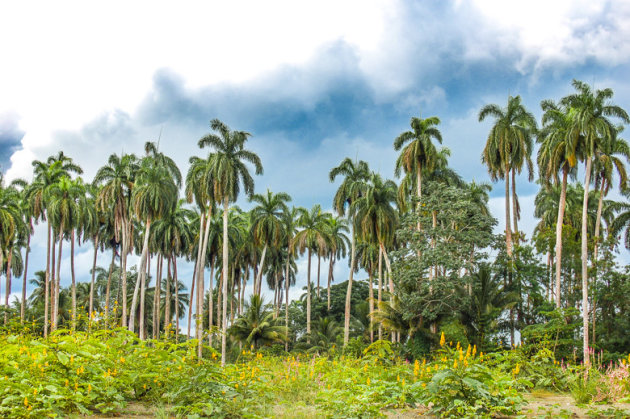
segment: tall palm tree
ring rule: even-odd
[[[53,304],[49,304],[51,287],[51,252],[54,241],[52,237],[52,225],[46,214],[47,212],[49,189],[63,177],[70,177],[71,174],[82,174],[82,169],[71,161],[73,160],[61,152],[56,156],[51,156],[44,162],[36,160],[32,162],[34,170],[34,178],[28,190],[28,196],[33,210],[33,214],[36,224],[40,219],[47,222],[48,231],[46,265],[46,279],[45,284],[46,294],[44,304],[44,336],[47,336],[49,324],[49,305],[52,309]]]
[[[289,211],[288,207],[282,214],[283,231],[287,247],[287,257],[285,261],[285,326],[288,332],[289,324],[289,317],[288,313],[289,299],[289,287],[295,283],[295,275],[291,276],[290,267],[295,258],[295,251],[294,240],[295,236],[298,231],[299,221],[301,214],[305,212],[305,209],[298,207],[292,207]],[[285,350],[288,350],[288,340],[285,344]]]
[[[205,160],[198,157],[191,157],[189,169],[186,178],[186,187],[185,191],[188,202],[195,202],[200,210],[199,223],[199,232],[196,238],[196,246],[195,273],[191,286],[191,299],[196,281],[197,293],[195,297],[196,313],[196,334],[198,342],[197,355],[201,360],[203,337],[203,306],[205,285],[204,276],[208,250],[210,230],[212,223],[215,204],[212,153]],[[213,302],[211,297],[208,302],[210,306],[209,313],[210,318],[213,312],[212,308]],[[210,293],[212,296],[212,271],[210,277]],[[212,343],[212,334],[209,332],[209,343]]]
[[[394,206],[397,199],[397,186],[392,180],[383,180],[379,174],[373,173],[364,190],[363,195],[354,201],[350,209],[355,214],[354,223],[354,229],[363,242],[377,244],[384,257],[389,279],[389,290],[392,296],[394,293],[391,266],[385,245],[392,242],[398,223],[398,213]],[[347,321],[344,328],[344,343],[347,343],[349,332],[349,321]],[[350,308],[346,307],[347,314]]]
[[[98,170],[93,180],[93,185],[101,185],[100,192],[96,201],[97,206],[104,212],[111,208],[113,212],[114,229],[116,242],[121,243],[120,262],[121,277],[122,321],[123,326],[127,326],[127,256],[133,248],[133,225],[130,212],[132,195],[136,174],[139,168],[139,162],[136,156],[132,154],[124,154],[120,156],[113,154],[108,157],[108,163]]]
[[[489,117],[494,117],[494,123],[489,133],[485,147],[482,154],[482,162],[487,165],[492,180],[505,179],[506,246],[508,256],[512,257],[512,233],[510,215],[510,172],[516,169],[520,171],[525,161],[531,169],[532,136],[536,133],[536,119],[523,105],[520,96],[513,97],[509,95],[507,105],[504,109],[495,104],[487,104],[480,110],[478,118],[480,122]],[[516,203],[516,195],[514,194],[514,203]]]
[[[138,219],[144,221],[145,227],[139,273],[140,291],[140,304],[139,335],[140,339],[144,339],[144,301],[146,282],[147,261],[151,224],[172,210],[176,203],[178,190],[170,170],[161,164],[160,160],[151,155],[142,159],[134,186],[132,198],[133,209]],[[129,330],[134,331],[135,306],[132,302],[129,324]]]
[[[223,297],[223,318],[222,351],[221,364],[225,365],[226,355],[226,344],[227,324],[226,320],[227,300],[228,256],[228,203],[236,201],[242,185],[246,194],[250,197],[254,192],[254,182],[245,163],[250,163],[254,165],[256,174],[263,174],[263,168],[259,156],[243,147],[251,134],[243,131],[233,131],[221,121],[215,119],[211,121],[211,130],[218,132],[209,134],[199,140],[199,147],[212,147],[215,151],[211,156],[211,163],[213,179],[214,195],[217,200],[223,203],[223,243],[222,268],[224,280],[222,293]]]
[[[306,251],[308,254],[307,277],[307,337],[310,342],[311,322],[311,254],[313,249],[321,248],[327,246],[327,236],[325,233],[326,214],[322,212],[320,205],[314,205],[310,211],[304,211],[301,215],[299,221],[299,225],[302,229],[295,235],[294,242],[296,247],[302,255]]]
[[[180,199],[174,208],[172,208],[161,218],[154,223],[151,236],[154,246],[162,256],[171,261],[173,268],[173,277],[174,283],[178,283],[177,272],[177,256],[181,255],[183,251],[191,246],[193,238],[193,232],[191,228],[191,221],[194,216],[194,212],[184,207],[185,201]],[[156,291],[154,295],[154,316],[153,323],[158,331],[159,330],[160,282],[161,280],[160,275],[156,279]],[[175,305],[176,310],[175,315],[175,325],[176,337],[178,333],[179,314],[178,305]],[[165,325],[171,321],[170,316],[166,316],[165,321]],[[173,289],[178,292],[180,288],[177,287]],[[175,301],[179,297],[175,294]]]
[[[415,174],[416,178],[416,194],[417,204],[419,207],[422,194],[422,175],[425,170],[431,171],[436,164],[437,150],[432,140],[442,143],[442,137],[441,133],[437,127],[440,123],[440,119],[434,116],[424,119],[417,117],[412,117],[410,123],[412,130],[401,133],[394,141],[394,149],[398,151],[402,150],[396,162],[395,171],[395,175],[399,177],[402,169],[407,175]]]
[[[259,265],[258,276],[255,281],[254,286],[254,293],[260,296],[264,266],[266,252],[269,246],[278,246],[282,238],[283,233],[282,214],[288,210],[286,203],[291,201],[292,198],[286,193],[273,193],[268,189],[266,195],[258,194],[251,195],[250,201],[259,204],[251,210],[252,223],[251,232],[255,243],[259,245],[264,245]]]
[[[329,179],[332,183],[338,176],[343,176],[344,178],[333,199],[333,209],[338,215],[342,217],[346,215],[346,209],[350,209],[353,203],[362,196],[362,192],[365,187],[365,183],[370,175],[369,165],[364,161],[353,162],[350,158],[346,158],[336,167],[332,169],[329,174]],[[352,226],[351,239],[350,269],[346,299],[346,311],[344,324],[349,334],[350,311],[348,307],[351,303],[351,297],[353,278],[356,265],[356,245],[354,225],[354,214],[348,210],[348,217]],[[344,331],[344,339],[347,334]]]
[[[346,257],[347,250],[350,246],[350,240],[347,235],[350,231],[347,220],[338,216],[331,216],[327,220],[325,227],[327,231],[326,232],[329,239],[329,251],[328,255],[329,259],[329,266],[327,290],[327,307],[330,311],[331,301],[331,297],[330,290],[331,284],[334,280],[333,271],[335,261]]]
[[[20,199],[20,193],[12,186],[4,187],[2,176],[0,173],[0,273],[5,261],[7,266],[6,274],[5,305],[8,310],[11,285],[11,262],[13,255],[14,244],[20,231],[24,225],[19,205]],[[5,315],[5,324],[8,319]]]
[[[552,178],[556,184],[561,184],[558,208],[556,219],[555,268],[555,287],[556,307],[561,307],[561,296],[560,292],[562,257],[562,237],[563,223],[566,204],[567,176],[575,177],[578,151],[569,138],[569,130],[571,122],[571,118],[567,109],[556,104],[552,101],[547,100],[540,103],[544,113],[542,119],[542,128],[538,138],[541,143],[537,158],[541,178],[546,186]],[[558,180],[558,172],[562,172],[562,181]]]
[[[75,230],[79,224],[80,216],[79,198],[84,195],[85,191],[84,186],[80,178],[74,181],[66,177],[62,177],[57,184],[52,185],[49,192],[50,196],[49,201],[49,216],[57,230],[59,235],[59,254],[57,264],[56,284],[53,323],[53,329],[57,327],[59,283],[60,285],[59,269],[61,257],[62,242],[65,236],[69,235],[71,242],[72,306],[72,328],[76,329],[76,281],[74,273],[74,252]]]
[[[630,123],[630,119],[626,111],[620,107],[611,103],[613,92],[610,88],[594,91],[588,84],[574,79],[572,85],[578,91],[562,99],[562,104],[569,108],[572,120],[569,135],[570,141],[582,150],[581,158],[585,163],[585,174],[581,240],[582,284],[583,299],[582,303],[583,317],[583,350],[585,366],[589,364],[588,276],[587,227],[588,193],[590,183],[593,158],[602,148],[603,144],[612,139],[616,133],[616,129],[609,118],[614,117],[621,119],[625,123]]]

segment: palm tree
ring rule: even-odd
[[[332,183],[337,176],[344,176],[344,179],[336,192],[333,202],[333,208],[339,216],[346,216],[346,207],[351,207],[354,201],[360,198],[366,182],[370,175],[369,165],[364,161],[353,162],[350,158],[346,158],[336,167],[331,170],[329,174],[329,179]],[[353,214],[350,210],[347,215],[351,222],[352,229],[351,236],[351,259],[348,286],[346,296],[346,303],[344,327],[344,343],[349,333],[350,311],[353,276],[356,265],[356,252],[355,235]]]
[[[575,79],[571,85],[578,91],[562,99],[562,104],[570,109],[571,119],[571,125],[569,131],[569,140],[582,151],[580,158],[585,161],[585,171],[584,194],[582,217],[581,250],[582,273],[583,345],[584,362],[588,367],[589,361],[588,279],[587,224],[588,196],[593,159],[600,151],[605,143],[615,137],[616,129],[608,117],[615,117],[620,119],[625,123],[630,123],[630,119],[626,111],[610,102],[613,96],[613,91],[609,88],[593,92],[591,86]]]
[[[396,162],[395,171],[396,177],[399,177],[402,169],[407,175],[415,174],[416,178],[416,194],[417,204],[419,207],[422,194],[422,179],[423,171],[432,171],[436,163],[437,151],[432,140],[442,143],[442,137],[441,133],[437,127],[440,123],[440,119],[434,116],[424,119],[417,117],[412,117],[410,123],[412,130],[404,132],[397,137],[394,141],[394,149],[398,151],[402,150]]]
[[[19,234],[20,230],[24,230],[25,224],[23,223],[22,216],[19,205],[20,199],[20,194],[13,186],[4,187],[2,177],[0,174],[0,273],[6,259],[6,272],[5,305],[8,310],[9,305],[9,297],[11,290],[11,270],[15,244]],[[5,325],[8,320],[8,311],[5,314]]]
[[[200,210],[199,223],[199,232],[196,238],[196,249],[197,253],[194,276],[191,286],[191,300],[196,281],[197,285],[197,294],[195,299],[196,307],[196,334],[198,341],[198,346],[197,350],[199,359],[201,360],[203,336],[203,304],[205,287],[204,282],[204,277],[206,262],[206,257],[208,253],[208,243],[215,203],[214,190],[214,180],[212,170],[212,153],[205,160],[197,157],[190,157],[190,167],[186,177],[186,196],[189,203],[195,201]],[[210,298],[209,303],[210,307],[209,312],[211,317],[213,312],[212,307],[213,302]],[[212,294],[212,271],[210,277],[210,294]],[[209,343],[212,343],[212,334],[209,332]]]
[[[555,254],[556,258],[555,281],[556,307],[561,307],[561,296],[560,292],[561,278],[562,248],[562,231],[566,202],[567,176],[575,177],[577,158],[577,150],[569,139],[569,130],[571,119],[568,110],[557,105],[552,101],[542,101],[541,106],[544,113],[542,119],[543,126],[538,138],[541,143],[537,158],[540,172],[540,177],[546,186],[552,178],[557,185],[559,181],[557,172],[562,171],[561,189],[556,220],[556,233]]]
[[[223,242],[222,269],[224,279],[223,284],[223,298],[222,323],[223,327],[222,344],[222,365],[225,365],[226,353],[226,344],[227,324],[226,320],[227,300],[228,256],[228,207],[230,202],[235,202],[238,197],[242,183],[245,193],[250,197],[254,192],[254,182],[245,163],[249,162],[255,166],[255,173],[258,175],[263,173],[263,168],[259,156],[243,147],[251,134],[243,131],[232,131],[221,121],[215,119],[211,121],[211,129],[219,134],[209,134],[198,141],[199,147],[210,146],[216,150],[211,156],[211,170],[214,181],[214,197],[223,203]]]
[[[520,96],[513,97],[509,95],[506,109],[494,104],[485,105],[479,112],[479,122],[490,116],[495,118],[494,124],[491,129],[482,155],[482,162],[487,165],[492,180],[505,179],[506,245],[508,257],[512,257],[512,233],[510,219],[510,172],[516,170],[520,171],[525,161],[531,170],[531,162],[530,157],[532,149],[532,136],[536,130],[536,121],[533,115],[522,105]],[[518,211],[515,192],[513,192],[513,201],[516,211]],[[518,218],[516,213],[514,221]]]
[[[394,234],[398,224],[398,214],[393,205],[397,199],[397,185],[391,180],[384,181],[379,174],[372,173],[370,180],[364,190],[363,195],[353,202],[350,211],[355,214],[354,223],[354,229],[359,237],[365,242],[377,244],[384,257],[389,279],[389,291],[393,296],[394,292],[391,267],[385,244],[393,241]],[[347,343],[349,332],[349,321],[347,321],[344,330],[344,342]],[[349,314],[349,308],[346,306],[346,313]]]
[[[273,311],[268,309],[263,300],[260,296],[254,294],[250,296],[250,301],[246,304],[246,308],[244,314],[236,320],[230,329],[230,333],[237,340],[250,346],[255,350],[263,346],[286,340],[287,332],[286,328],[277,324],[277,320],[273,316]]]
[[[136,174],[139,168],[137,156],[130,154],[123,154],[120,158],[116,153],[109,156],[108,163],[97,171],[93,181],[93,186],[102,185],[96,203],[104,213],[111,208],[113,212],[114,229],[116,242],[121,243],[121,250],[120,255],[121,261],[121,275],[122,325],[127,326],[127,256],[133,247],[133,225],[130,212],[131,200]]]
[[[50,188],[55,184],[63,177],[69,177],[72,173],[77,174],[82,174],[82,169],[77,165],[72,162],[72,159],[59,152],[57,156],[52,156],[48,158],[46,162],[36,160],[32,162],[34,169],[34,178],[28,190],[28,197],[30,201],[36,224],[39,219],[46,221],[48,225],[47,232],[48,230],[46,265],[46,276],[45,287],[46,291],[44,305],[44,336],[47,336],[49,323],[49,297],[54,287],[51,287],[51,249],[54,244],[54,240],[52,237],[52,224],[47,218],[48,197]],[[51,300],[51,315],[53,305]]]
[[[335,261],[346,257],[347,250],[350,246],[350,240],[347,235],[350,231],[347,220],[338,216],[329,216],[325,225],[327,235],[329,239],[329,250],[328,254],[329,260],[329,266],[327,290],[327,307],[330,311],[331,297],[330,290],[331,284],[334,280],[333,271]]]
[[[371,242],[360,241],[357,247],[357,253],[360,266],[368,272],[369,298],[370,334],[370,339],[372,343],[374,339],[373,320],[372,314],[374,311],[374,300],[372,279],[374,274],[377,269],[379,258],[381,251],[377,243]]]
[[[146,277],[148,250],[150,231],[152,222],[159,219],[172,210],[176,203],[178,190],[170,171],[166,166],[161,165],[160,160],[153,156],[148,156],[142,159],[133,190],[132,200],[134,212],[139,220],[145,221],[145,228],[139,273],[140,293],[140,306],[139,335],[140,339],[144,339],[144,300],[146,284]],[[135,304],[132,302],[129,324],[129,330],[134,331],[135,309]]]
[[[299,225],[302,229],[294,236],[294,244],[302,255],[306,251],[308,254],[307,277],[307,337],[310,343],[311,321],[311,254],[313,249],[327,247],[327,237],[324,230],[327,216],[322,211],[320,205],[314,205],[310,211],[303,211],[299,219]]]
[[[251,232],[255,243],[264,246],[260,260],[258,274],[254,284],[254,293],[260,296],[264,266],[266,252],[269,246],[277,246],[282,238],[283,228],[281,217],[283,213],[288,210],[286,203],[291,201],[291,197],[285,193],[280,193],[274,194],[268,189],[266,196],[261,194],[254,194],[249,201],[259,204],[251,210],[252,223]]]
[[[76,327],[76,282],[74,272],[74,252],[75,230],[79,224],[80,214],[80,208],[78,202],[79,198],[85,193],[84,187],[81,178],[73,181],[66,177],[62,177],[57,184],[52,185],[49,191],[49,216],[59,235],[59,254],[57,262],[57,266],[55,298],[53,322],[53,329],[57,327],[58,305],[58,297],[60,280],[59,269],[61,262],[62,242],[65,235],[70,235],[71,245],[72,305],[72,325],[73,331]]]
[[[288,313],[289,301],[289,287],[295,283],[295,275],[291,276],[290,266],[294,260],[294,249],[295,251],[294,240],[295,236],[298,231],[299,221],[300,216],[307,210],[299,207],[292,207],[289,211],[288,207],[282,214],[283,231],[287,247],[287,257],[285,261],[285,326],[288,332],[289,324],[289,317]],[[285,344],[285,350],[288,350],[288,340]]]
[[[151,236],[154,246],[158,251],[161,256],[165,257],[172,262],[174,283],[178,283],[177,272],[177,256],[181,255],[184,250],[190,248],[193,238],[193,232],[191,228],[191,221],[194,215],[193,211],[183,207],[185,200],[179,200],[176,206],[169,211],[161,218],[154,223]],[[161,272],[156,278],[156,291],[154,294],[154,314],[153,323],[156,331],[159,331],[160,291]],[[177,337],[179,329],[179,314],[178,305],[175,305],[176,310],[175,315],[176,324],[175,329]],[[171,321],[170,316],[165,315],[165,325]],[[167,289],[167,295],[169,295],[170,285]],[[174,289],[177,293],[180,289],[176,287]],[[178,295],[175,295],[175,300],[178,301]],[[170,309],[164,312],[169,313]]]

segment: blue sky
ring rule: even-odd
[[[571,92],[572,78],[615,90],[615,103],[630,110],[630,4],[622,1],[553,1],[510,2],[480,1],[378,2],[281,2],[232,2],[228,5],[210,5],[200,2],[167,3],[115,2],[87,5],[82,2],[41,3],[35,16],[30,5],[0,5],[0,54],[7,65],[0,66],[0,164],[8,179],[31,176],[31,160],[44,158],[62,149],[83,167],[88,181],[111,153],[130,152],[141,154],[143,142],[161,137],[160,148],[175,159],[185,173],[189,156],[206,154],[195,144],[209,129],[209,120],[219,118],[231,127],[253,133],[249,146],[261,156],[266,174],[256,178],[256,189],[290,192],[296,205],[330,207],[335,185],[328,182],[326,173],[346,156],[363,159],[384,176],[393,177],[394,160],[393,139],[408,128],[411,116],[439,116],[444,143],[452,152],[451,164],[466,180],[488,181],[487,173],[479,158],[491,122],[478,123],[477,112],[486,103],[506,104],[508,95],[520,94],[528,108],[539,118],[541,99],[558,99]],[[529,236],[536,221],[532,218],[533,196],[538,188],[521,176],[517,186],[523,208],[522,227]],[[46,236],[40,227],[34,240],[30,271],[41,269]],[[77,263],[80,280],[87,280],[92,250],[87,246],[78,250]],[[502,184],[492,192],[491,208],[501,221]],[[342,281],[348,269],[338,263],[337,276]],[[181,277],[192,274],[190,267],[181,266]],[[110,258],[102,254],[98,262],[104,266]],[[305,281],[305,265],[298,280]]]

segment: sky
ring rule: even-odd
[[[449,163],[467,180],[490,181],[480,156],[492,121],[478,122],[479,109],[490,102],[505,106],[509,95],[521,95],[527,108],[540,118],[540,100],[560,98],[572,92],[571,79],[580,79],[599,88],[612,87],[615,103],[630,111],[630,1],[537,0],[517,2],[497,0],[445,1],[286,1],[211,1],[3,2],[0,8],[0,166],[7,180],[32,177],[32,160],[43,160],[61,149],[84,169],[84,178],[89,181],[111,153],[143,153],[144,142],[160,140],[160,150],[173,157],[185,174],[190,156],[205,156],[208,151],[197,148],[197,141],[210,131],[209,121],[217,117],[231,128],[253,133],[247,147],[260,155],[265,171],[255,179],[257,191],[289,192],[294,204],[309,208],[316,203],[329,210],[337,183],[328,182],[328,171],[346,157],[365,160],[384,177],[392,178],[396,153],[392,146],[395,136],[409,129],[410,117],[439,116],[444,145],[453,152]],[[523,213],[519,226],[530,238],[534,227],[533,202],[537,187],[521,175],[516,182]],[[45,258],[45,228],[39,226],[33,239],[30,271],[42,269]],[[92,252],[88,244],[77,249],[76,263],[80,281],[88,281]],[[504,230],[502,184],[495,185],[489,206],[499,221],[498,231]],[[306,261],[301,258],[298,285],[291,296],[297,296],[306,281]],[[62,265],[62,284],[69,284],[69,259],[66,255]],[[349,269],[341,262],[335,268],[336,279],[343,281]],[[182,264],[179,278],[189,281],[193,267]],[[99,265],[108,265],[111,256],[99,255]],[[16,282],[12,290],[17,296],[22,286]],[[624,249],[620,258],[626,260],[629,253]],[[247,208],[244,197],[238,203]]]

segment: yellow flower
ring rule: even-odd
[[[88,384],[88,393],[90,393],[92,389],[92,388],[91,384]]]
[[[367,380],[367,384],[369,387],[370,383],[370,377],[368,377]]]
[[[440,346],[443,347],[445,343],[445,336],[443,331],[441,334],[440,342]]]
[[[457,368],[458,364],[457,365],[457,360],[454,360],[453,367],[453,368]]]
[[[24,406],[27,407],[28,407],[28,400],[26,396],[24,399]]]

